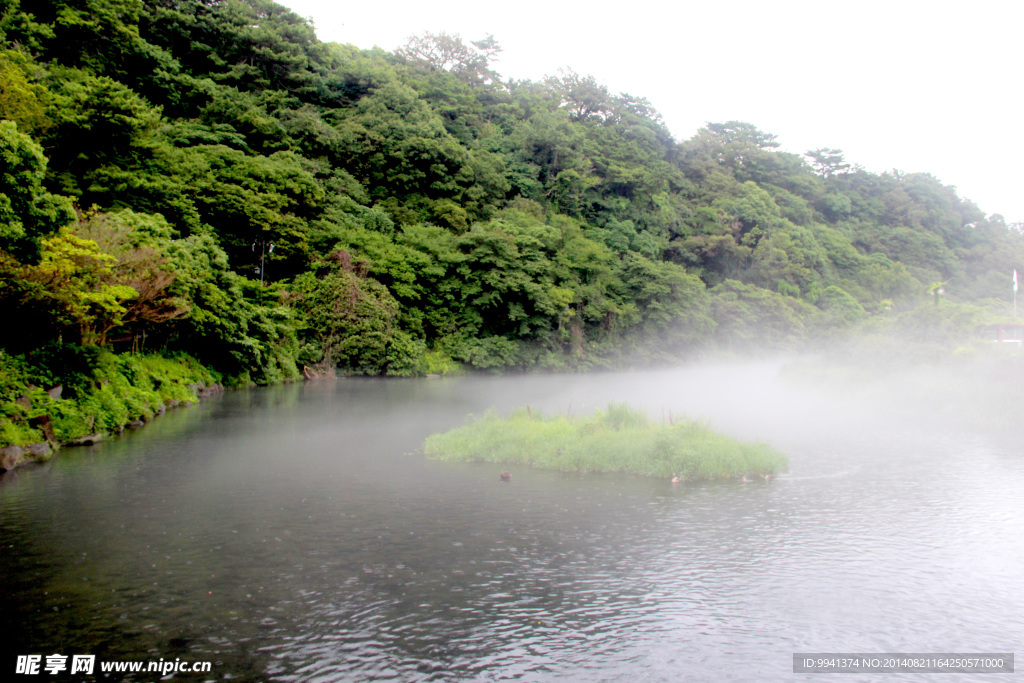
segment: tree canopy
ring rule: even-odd
[[[454,361],[479,369],[578,368],[674,360],[710,348],[790,348],[921,307],[932,284],[943,281],[946,300],[997,309],[1011,297],[1009,274],[1024,266],[1021,226],[1005,225],[926,173],[871,173],[847,161],[841,150],[822,148],[800,155],[779,151],[775,136],[743,121],[711,122],[687,140],[676,140],[646,98],[610,91],[594,77],[565,70],[540,82],[505,80],[493,68],[501,49],[494,35],[468,42],[450,33],[416,35],[394,53],[320,42],[309,22],[271,0],[10,0],[0,17],[0,312],[7,322],[0,343],[14,353],[48,341],[188,351],[242,383],[298,378],[302,366],[364,373],[417,374]]]

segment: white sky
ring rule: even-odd
[[[689,139],[704,123],[742,120],[776,135],[784,150],[800,153],[823,146],[843,149],[847,161],[875,171],[929,172],[989,213],[1001,213],[1011,222],[1024,221],[1024,49],[1024,3],[1019,0],[733,0],[637,0],[613,3],[569,3],[555,0],[415,2],[399,0],[344,4],[333,0],[277,0],[300,15],[313,18],[319,39],[394,50],[415,34],[444,31],[459,34],[468,42],[493,34],[504,50],[492,66],[506,78],[539,80],[563,67],[594,77],[613,91],[647,98],[659,110],[676,139]]]

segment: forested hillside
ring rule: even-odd
[[[2,0],[0,19],[0,312],[7,384],[36,372],[43,358],[81,356],[84,349],[189,354],[237,384],[270,383],[328,371],[410,375],[468,369],[584,368],[669,361],[711,349],[780,349],[839,337],[866,326],[925,336],[1010,312],[1011,272],[1024,262],[1022,234],[924,173],[869,173],[827,148],[802,156],[779,151],[772,135],[743,122],[710,123],[689,140],[676,140],[644,97],[611,93],[594,78],[564,71],[541,82],[507,81],[492,68],[500,47],[492,36],[473,43],[446,34],[418,36],[394,53],[320,42],[306,20],[268,0]]]

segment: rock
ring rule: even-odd
[[[34,462],[42,462],[47,460],[53,455],[53,450],[49,443],[40,443],[21,446],[13,445],[0,449],[0,470],[10,470]]]
[[[63,388],[63,384],[59,384],[47,390],[46,393],[53,399],[57,400],[61,398]]]
[[[103,439],[103,433],[93,433],[74,439],[67,441],[65,445],[76,446],[92,445],[99,442]]]
[[[143,420],[137,419],[129,422],[126,426],[131,429],[136,429],[141,428],[145,424]]]
[[[29,419],[28,424],[32,427],[41,430],[48,443],[56,444],[57,442],[54,432],[51,419],[48,415],[42,415],[37,417]]]
[[[12,445],[0,450],[0,469],[6,470],[10,470],[23,464],[28,461],[24,454],[23,450],[20,446]]]
[[[50,458],[53,454],[53,450],[49,443],[31,443],[28,445],[22,445],[22,451],[33,460],[40,462],[51,459]]]
[[[198,393],[198,397],[202,398],[206,398],[223,392],[223,386],[219,384],[215,383],[207,386],[201,384]]]

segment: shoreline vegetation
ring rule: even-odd
[[[529,407],[519,408],[505,419],[492,412],[461,427],[427,437],[423,451],[428,458],[446,461],[491,462],[581,473],[614,472],[669,479],[677,475],[683,482],[749,476],[770,476],[786,469],[787,457],[766,444],[743,442],[715,432],[705,422],[678,417],[659,422],[650,420],[645,411],[625,404],[611,403],[607,409],[588,416],[557,415],[547,416]]]
[[[0,473],[31,463],[48,461],[61,447],[96,443],[108,436],[141,426],[170,409],[190,404],[223,391],[222,377],[186,354],[170,357],[157,354],[116,354],[100,348],[63,345],[43,348],[29,358],[12,356],[0,350]]]

